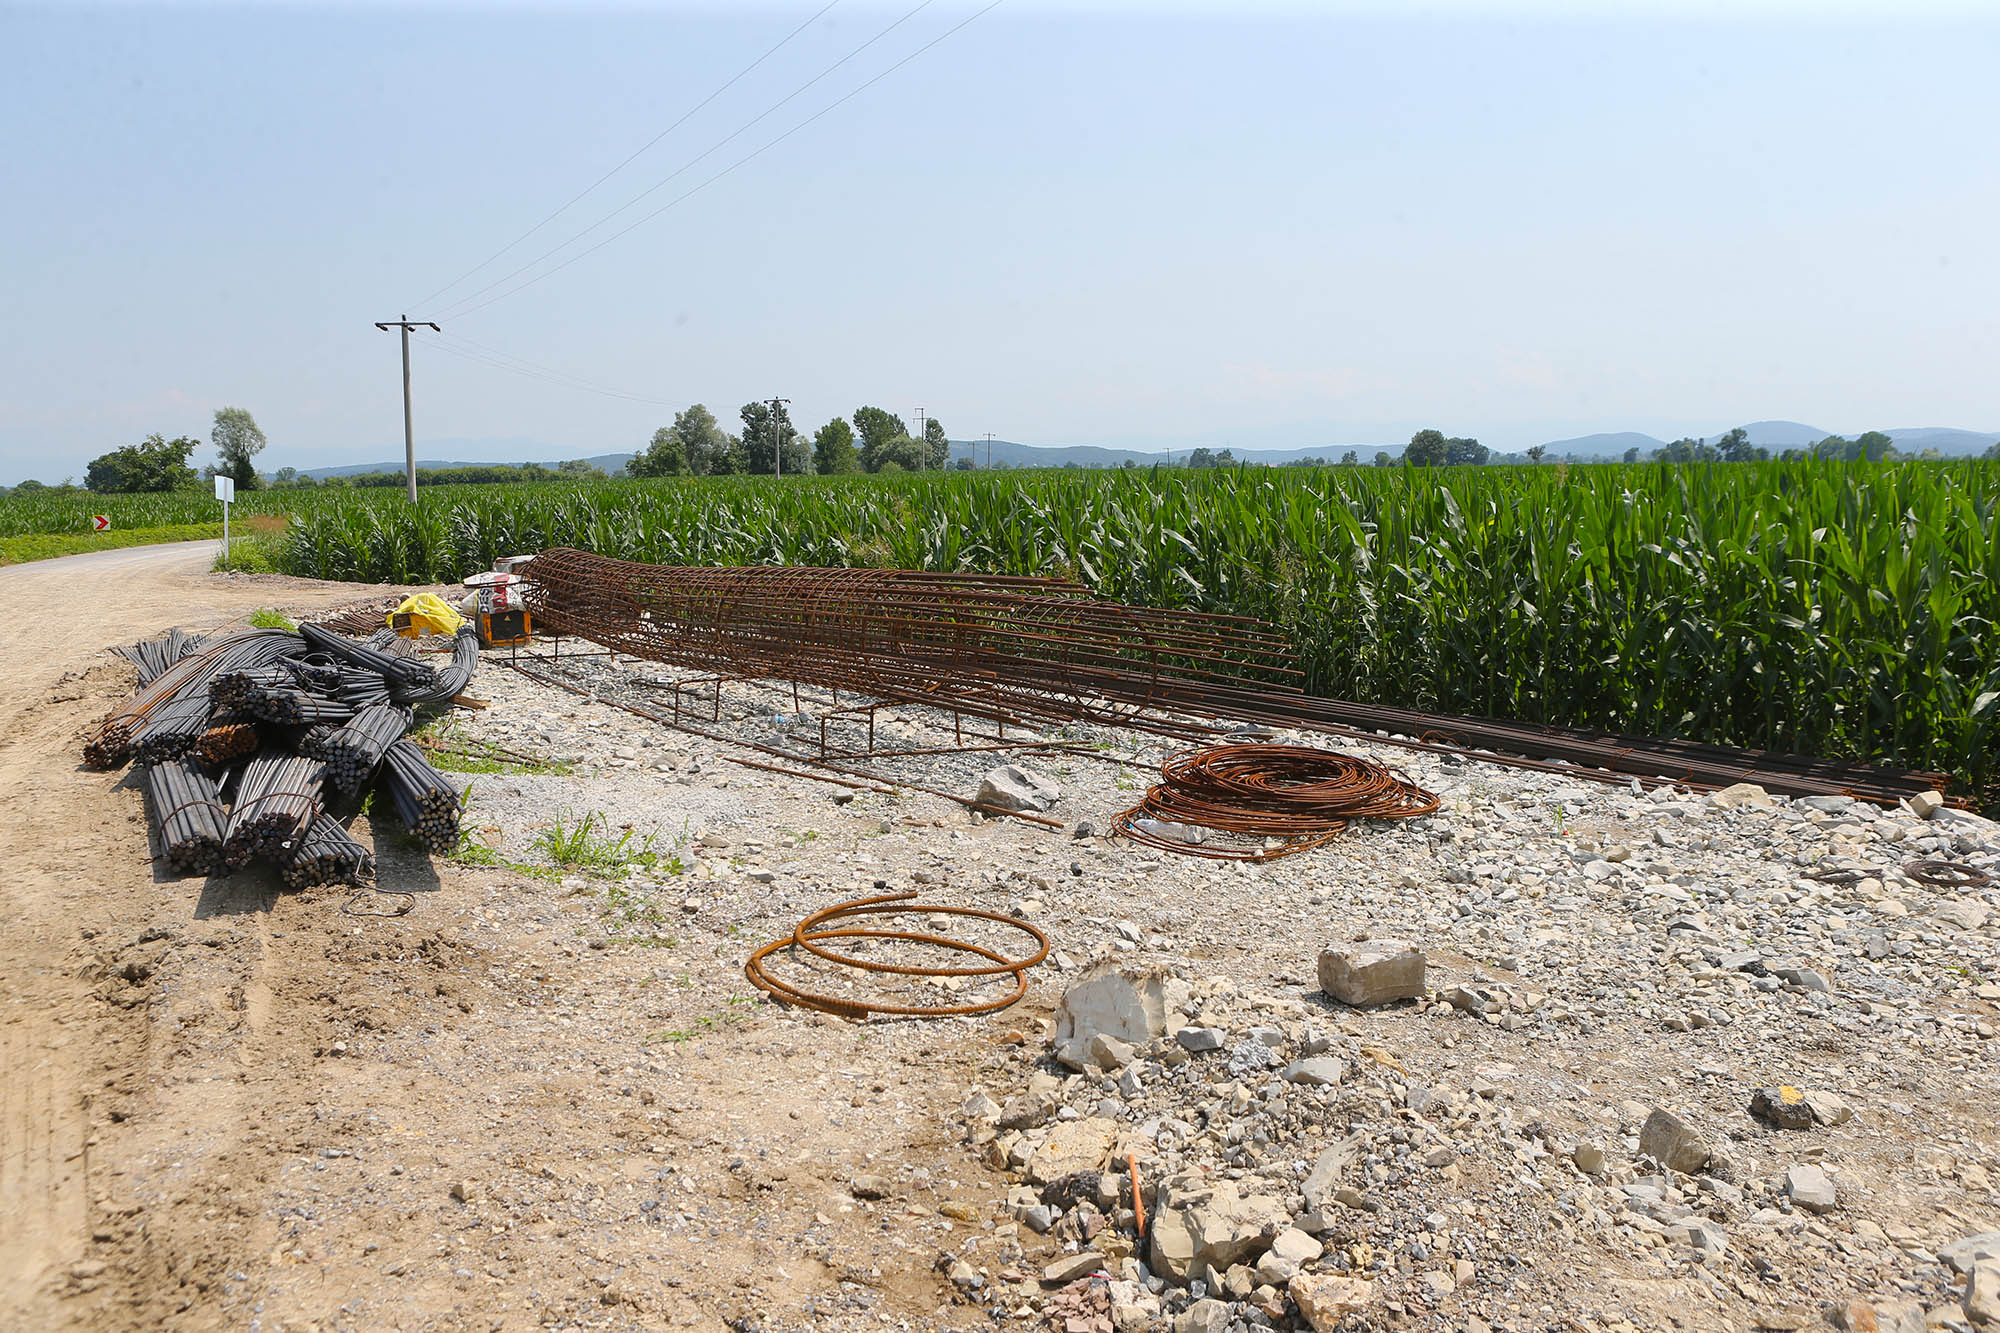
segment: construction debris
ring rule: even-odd
[[[94,730],[83,747],[86,765],[105,770],[130,759],[140,766],[160,860],[172,875],[205,875],[235,871],[258,859],[275,862],[291,888],[338,883],[364,887],[374,879],[374,857],[329,809],[329,803],[354,798],[375,778],[411,832],[434,853],[457,846],[461,796],[404,737],[416,719],[412,708],[445,704],[466,687],[477,664],[478,646],[469,626],[454,639],[452,665],[439,670],[415,658],[408,642],[383,629],[364,646],[311,624],[300,630],[254,629],[198,640],[176,630],[162,639],[117,650],[138,668],[142,686],[130,705]]]
[[[535,620],[549,632],[579,636],[613,651],[733,679],[777,679],[899,703],[926,705],[1016,726],[1092,722],[1208,743],[1248,725],[1300,729],[1621,785],[1634,776],[1710,792],[1748,783],[1789,796],[1846,796],[1888,806],[1949,787],[1948,776],[1722,746],[1427,713],[1308,696],[1283,636],[1257,619],[1135,607],[1097,598],[1079,584],[1061,579],[874,569],[775,567],[713,568],[651,566],[557,547],[526,565],[525,598]]]
[[[900,892],[842,902],[803,918],[791,935],[761,946],[745,963],[745,975],[756,987],[777,1000],[858,1020],[874,1014],[907,1017],[967,1016],[996,1012],[1017,1002],[1026,992],[1026,971],[1047,957],[1050,945],[1045,934],[1029,923],[1001,913],[950,905],[913,903],[914,892]],[[1002,995],[956,1004],[914,1003],[899,999],[828,994],[775,975],[770,968],[773,957],[789,949],[829,964],[873,974],[932,979],[951,992],[965,983],[1009,978],[1011,985]],[[1032,955],[1018,958],[978,943],[924,931],[847,924],[857,920],[901,915],[942,916],[988,921],[1028,935],[1037,945]],[[987,962],[956,967],[909,961],[904,957],[863,956],[879,952],[886,942],[977,956]],[[855,940],[846,953],[826,946],[832,940]]]
[[[1439,799],[1368,760],[1303,747],[1262,744],[1242,744],[1201,749],[1174,756],[1162,763],[1162,782],[1149,789],[1140,804],[1112,818],[1112,833],[1161,849],[1216,859],[1268,861],[1326,844],[1354,818],[1409,818],[1436,811]],[[1205,831],[1199,839],[1187,836],[1190,829]],[[1207,834],[1223,835],[1236,841],[1218,841]]]

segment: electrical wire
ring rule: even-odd
[[[517,269],[511,274],[460,300],[453,308],[439,314],[439,318],[462,318],[542,281],[581,259],[601,249],[702,191],[824,117],[943,42],[1001,4],[1004,0],[991,0],[987,4],[928,42],[912,51],[860,85],[732,163],[666,203],[632,222],[626,226],[548,269],[481,301],[471,304],[480,295],[526,271],[603,223],[637,202],[637,198],[608,215],[590,228]],[[855,51],[806,85],[808,87],[854,54],[862,50],[898,25],[926,7],[935,0],[925,0],[919,6]],[[648,194],[668,182],[664,180],[644,193]],[[684,166],[675,176],[686,170]],[[700,157],[706,157],[710,153],[704,153]],[[765,118],[760,115],[757,120]]]
[[[468,350],[440,341],[432,342],[433,349],[452,356],[547,384],[615,399],[673,408],[673,403],[598,385],[504,353],[487,354],[483,351]]]
[[[825,5],[677,119],[555,210],[477,264],[435,291],[412,304],[412,308],[426,305],[489,265],[564,213],[653,147],[757,68],[838,4],[841,0],[829,0]]]

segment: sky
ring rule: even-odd
[[[405,315],[444,326],[412,337],[418,455],[464,459],[554,458],[639,449],[679,406],[703,401],[728,425],[744,401],[782,395],[805,431],[865,403],[940,417],[953,437],[1151,449],[1398,443],[1427,426],[1506,449],[1597,431],[1708,435],[1755,418],[1793,418],[1843,432],[1924,425],[2000,431],[2000,81],[2000,7],[1977,3],[1297,4],[916,0],[798,5],[0,5],[0,482],[80,476],[91,457],[154,432],[207,438],[216,407],[249,408],[270,440],[265,469],[375,462],[402,453],[398,338],[373,324]],[[650,189],[638,203],[511,280],[504,277]]]

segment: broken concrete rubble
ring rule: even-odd
[[[1064,993],[1056,1017],[1055,1058],[1072,1069],[1083,1070],[1095,1064],[1090,1048],[1091,1040],[1101,1034],[1127,1044],[1143,1044],[1181,1024],[1177,1010],[1187,999],[1190,987],[1165,968],[1133,966],[1106,959],[1088,969]]]
[[[1376,940],[1353,949],[1330,948],[1319,953],[1317,969],[1318,980],[1323,993],[1351,1007],[1368,1007],[1424,997],[1426,989],[1424,953],[1408,943]]]

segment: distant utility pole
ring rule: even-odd
[[[927,443],[925,431],[925,409],[920,406],[915,411],[918,428],[916,434],[920,449],[920,465],[919,470],[924,470],[927,466]]]
[[[774,436],[774,476],[782,477],[782,458],[783,430],[780,424],[779,410],[781,405],[788,405],[790,400],[775,397],[768,401],[771,408],[771,424]]]
[[[411,327],[429,327],[434,331],[442,332],[438,324],[432,322],[420,321],[411,322],[405,314],[400,321],[376,322],[375,327],[385,331],[391,328],[401,329],[402,371],[406,448],[407,498],[412,506],[417,502],[417,488],[413,436],[409,335]]]
[[[987,470],[990,470],[992,465],[992,449],[993,433],[989,431],[985,433],[987,445],[986,464]]]

